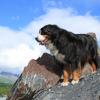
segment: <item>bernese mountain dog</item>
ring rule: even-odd
[[[84,69],[84,65],[88,62],[91,66],[92,73],[93,72],[95,72],[97,70],[98,66],[97,62],[98,57],[97,48],[97,43],[96,39],[91,36],[92,35],[86,34],[75,34],[59,27],[57,25],[53,25],[50,24],[46,25],[39,30],[39,34],[37,38],[36,36],[36,40],[42,45],[45,45],[50,51],[53,56],[55,56],[56,60],[63,64],[63,79],[64,77],[62,84],[63,86],[67,86],[69,83],[69,79],[72,78],[72,84],[78,83],[83,69]]]

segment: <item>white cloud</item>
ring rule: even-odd
[[[88,12],[83,16],[77,14],[77,12],[70,8],[66,9],[63,9],[51,8],[47,10],[45,14],[37,18],[30,23],[22,29],[20,31],[16,31],[11,29],[7,27],[0,27],[0,65],[7,66],[11,68],[15,68],[19,67],[22,70],[24,66],[26,66],[28,63],[30,59],[35,59],[39,56],[45,51],[46,51],[44,47],[38,45],[38,44],[34,39],[34,37],[36,37],[38,32],[41,27],[47,24],[56,24],[63,28],[64,28],[75,33],[80,33],[95,32],[97,35],[98,40],[100,40],[100,22],[96,17],[89,14],[88,13]]]
[[[30,26],[28,27],[33,26],[33,30],[37,33],[37,32],[39,29],[41,27],[47,24],[55,24],[59,25],[59,26],[64,28],[70,31],[73,31],[75,33],[80,33],[95,32],[97,35],[98,39],[100,39],[100,27],[99,29],[100,25],[100,22],[96,17],[91,15],[87,12],[84,16],[78,15],[77,12],[70,8],[66,9],[61,9],[54,8],[47,10],[47,13],[45,15],[41,16],[35,20],[30,23],[29,25]]]
[[[41,52],[45,51],[45,48],[42,48],[41,45],[40,47],[36,41],[35,42],[34,36],[32,36],[33,29],[32,31],[31,29],[31,34],[28,33],[30,32],[27,28],[27,31],[22,30],[20,31],[15,31],[7,27],[0,27],[0,66],[2,69],[2,66],[6,68],[7,67],[12,68],[16,68],[14,69],[19,68],[21,70],[26,66],[31,59],[36,59],[44,53]]]
[[[20,45],[14,48],[2,50],[0,53],[0,64],[3,66],[9,66],[11,68],[21,67],[19,68],[22,70],[24,66],[28,64],[28,63],[32,58],[37,59],[41,54],[40,55],[40,50],[36,48],[34,49],[29,48],[29,46],[25,44],[20,44]]]
[[[0,25],[0,49],[6,48],[15,47],[19,44],[22,43],[29,44],[30,46],[32,39],[32,37],[25,33],[25,32],[13,30],[7,27],[1,27]]]

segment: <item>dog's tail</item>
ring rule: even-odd
[[[90,32],[86,34],[90,35],[94,40],[97,40],[96,35],[94,32]]]

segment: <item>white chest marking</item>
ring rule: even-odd
[[[66,64],[65,63],[64,59],[65,57],[65,55],[64,55],[58,52],[60,51],[55,47],[57,46],[52,45],[54,44],[50,42],[52,41],[48,41],[47,45],[46,43],[46,48],[50,50],[51,54],[55,56],[56,59],[62,63]]]

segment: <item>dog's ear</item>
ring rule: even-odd
[[[49,25],[45,25],[45,26],[41,28],[41,32],[42,32],[50,36],[55,37],[59,32],[60,28],[56,25],[55,25],[47,24]]]
[[[54,40],[53,40],[55,44],[57,44],[58,46],[60,37],[61,36],[60,31],[61,30],[57,31],[54,33]]]
[[[49,27],[49,31],[48,34],[55,38],[57,38],[57,36],[58,36],[60,32],[60,28],[56,25],[53,25]]]

